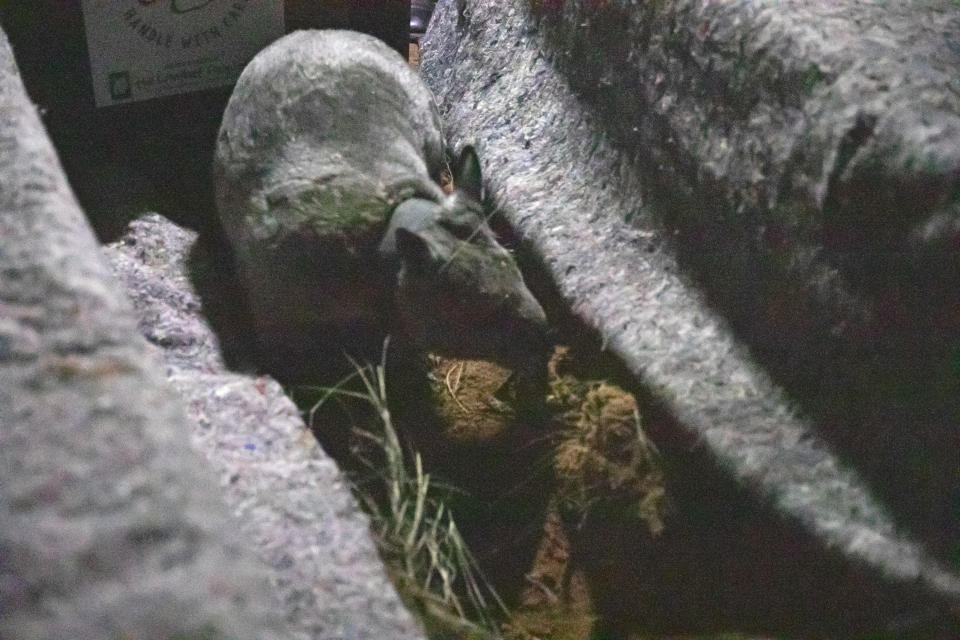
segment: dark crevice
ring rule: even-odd
[[[762,500],[750,486],[739,483],[703,444],[619,358],[604,349],[604,336],[573,314],[549,274],[549,269],[532,249],[514,236],[518,257],[528,283],[558,329],[560,341],[585,355],[594,367],[592,373],[631,391],[640,401],[644,429],[663,455],[666,487],[671,506],[664,535],[650,545],[640,533],[622,525],[583,531],[574,548],[576,559],[587,572],[595,596],[601,637],[626,638],[632,633],[717,633],[728,632],[855,636],[871,631],[879,619],[890,619],[893,608],[907,615],[921,605],[910,587],[898,589],[879,588],[884,579],[875,570],[852,562],[839,551],[826,551],[807,525],[786,515],[769,501]],[[817,620],[845,620],[844,628],[818,627]],[[801,565],[815,557],[820,568],[810,572]],[[925,626],[935,629],[940,623],[932,617]],[[824,606],[836,609],[828,616],[821,615]]]
[[[841,201],[845,197],[841,195],[845,186],[842,181],[843,173],[859,149],[873,136],[878,116],[859,111],[852,126],[841,139],[837,148],[833,166],[827,179],[827,188],[823,206],[824,224],[828,226],[835,225],[839,227],[844,226],[839,217],[842,210]],[[828,246],[837,240],[826,233],[824,240]],[[843,234],[838,227],[837,232]]]

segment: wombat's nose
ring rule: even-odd
[[[553,342],[553,331],[548,323],[546,315],[539,303],[531,294],[527,294],[524,298],[520,311],[520,316],[524,319],[527,326],[527,338],[531,344],[535,349],[549,349]]]
[[[532,294],[527,293],[522,299],[519,311],[520,317],[527,321],[535,328],[545,333],[548,329],[547,317],[542,307]]]

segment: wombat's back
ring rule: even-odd
[[[443,148],[439,117],[430,91],[397,53],[373,36],[340,30],[294,32],[270,45],[254,58],[241,75],[225,111],[218,142],[214,171],[219,209],[228,233],[234,225],[231,217],[242,214],[268,219],[276,215],[293,218],[267,221],[288,228],[307,222],[321,233],[366,232],[383,223],[395,203],[415,193],[439,200],[443,197],[434,181],[443,166]],[[315,207],[329,199],[334,206]]]

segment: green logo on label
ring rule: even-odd
[[[119,72],[111,72],[108,76],[110,94],[112,99],[117,100],[129,99],[132,95],[132,90],[129,72],[125,71]]]

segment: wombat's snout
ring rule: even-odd
[[[530,351],[549,350],[552,346],[555,332],[551,328],[548,322],[546,314],[541,306],[531,293],[525,291],[517,310],[517,317],[521,319],[523,325],[520,329],[520,339],[524,342],[523,347]]]
[[[527,320],[534,326],[546,331],[549,327],[546,315],[543,309],[537,300],[529,292],[524,298],[521,305],[520,312],[521,317]]]

